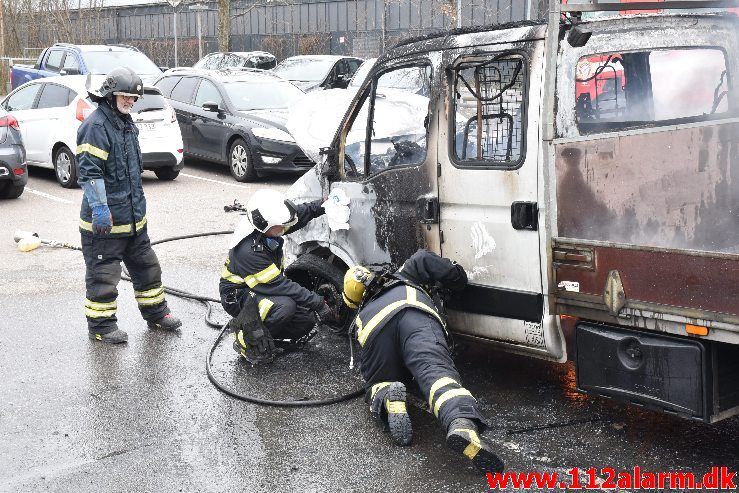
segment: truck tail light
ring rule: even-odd
[[[19,124],[17,120],[14,116],[10,115],[8,115],[1,118],[0,119],[0,127],[12,127],[16,129],[17,131],[19,128]]]
[[[79,121],[83,121],[91,114],[93,110],[92,106],[85,102],[83,99],[79,99],[76,106],[76,117]]]

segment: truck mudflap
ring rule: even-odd
[[[588,323],[579,323],[576,330],[576,357],[577,389],[583,392],[623,401],[660,411],[707,422],[713,422],[739,412],[739,390],[733,377],[739,369],[739,346],[658,334],[651,334],[614,326]]]

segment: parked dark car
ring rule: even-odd
[[[280,62],[273,71],[282,77],[292,82],[306,92],[323,89],[346,88],[353,75],[362,63],[362,59],[351,57],[346,57],[331,55],[306,55],[290,57]]]
[[[212,70],[243,67],[267,70],[274,68],[277,64],[276,57],[270,53],[261,51],[252,51],[250,52],[216,52],[206,55],[193,65],[193,68]]]
[[[0,109],[0,199],[12,199],[20,197],[28,180],[28,173],[26,163],[26,154],[17,120],[4,110]]]
[[[238,181],[252,181],[263,175],[276,172],[299,172],[311,168],[314,164],[297,145],[285,126],[288,107],[304,96],[303,92],[292,84],[271,72],[254,69],[234,69],[211,71],[178,68],[167,71],[155,84],[174,107],[182,134],[185,155],[228,165],[232,176]]]

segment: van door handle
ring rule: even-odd
[[[439,222],[439,204],[438,197],[434,196],[422,196],[417,201],[417,215],[421,224],[434,224]]]
[[[519,230],[531,230],[536,231],[538,228],[538,206],[536,202],[520,202],[519,201],[511,203],[511,222],[514,229]]]

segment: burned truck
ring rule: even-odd
[[[348,229],[331,229],[322,221],[291,236],[292,275],[305,281],[311,273],[335,281],[351,264],[397,267],[419,247],[456,260],[467,269],[470,283],[463,296],[448,303],[449,329],[458,336],[513,352],[559,362],[574,361],[578,390],[695,420],[713,422],[739,413],[739,95],[733,75],[739,73],[739,25],[736,15],[699,10],[718,2],[688,2],[698,10],[676,14],[669,11],[687,3],[660,2],[665,14],[587,18],[589,11],[617,11],[620,4],[559,5],[553,1],[547,22],[525,22],[486,28],[459,30],[404,42],[381,56],[350,105],[329,146],[322,149],[320,163],[292,186],[289,195],[297,201],[315,199],[340,189],[349,199]],[[407,79],[402,89],[386,87],[383,78]],[[649,8],[630,2],[629,9]]]

